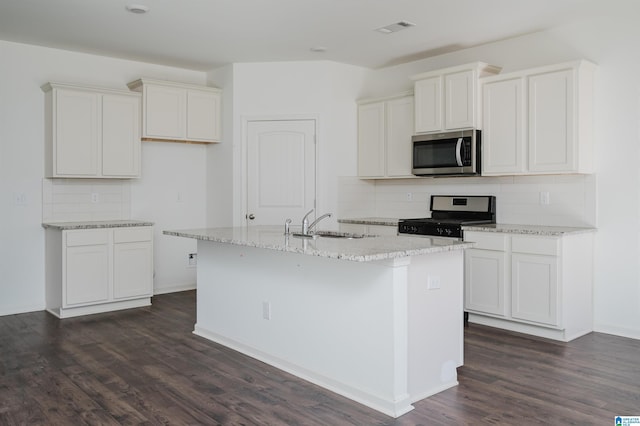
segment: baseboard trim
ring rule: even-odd
[[[191,290],[196,290],[197,286],[195,282],[193,283],[179,284],[177,285],[159,288],[154,288],[154,295],[158,295],[179,292]]]

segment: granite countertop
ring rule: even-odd
[[[127,227],[150,226],[154,226],[153,222],[137,220],[112,220],[108,221],[93,221],[71,222],[64,222],[42,223],[43,228],[51,228],[61,230],[72,230],[91,229],[106,228]]]
[[[597,228],[581,227],[551,226],[532,225],[512,224],[499,224],[475,225],[465,226],[462,228],[466,231],[493,232],[501,233],[520,234],[546,236],[562,236],[582,233],[597,232]]]
[[[463,226],[463,229],[468,231],[491,232],[548,236],[560,236],[590,232],[596,232],[597,228],[583,227],[553,226],[530,225],[520,224],[507,224],[497,223],[499,224],[473,225]],[[338,223],[346,223],[368,225],[378,225],[397,226],[399,219],[395,218],[364,217],[358,218],[339,219]]]
[[[183,230],[168,230],[162,232],[167,235],[245,246],[338,259],[362,262],[384,260],[471,248],[474,244],[437,238],[394,236],[377,236],[351,239],[318,237],[314,239],[297,237],[293,235],[285,236],[282,226],[257,226],[253,227],[212,228]]]
[[[338,219],[338,223],[345,223],[356,224],[371,225],[394,226],[398,226],[399,218],[367,217],[365,218],[354,218]]]

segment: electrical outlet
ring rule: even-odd
[[[25,193],[19,192],[21,193],[14,193],[13,196],[14,204],[17,205],[26,205],[27,203],[27,198]]]
[[[434,289],[440,289],[441,287],[440,277],[438,276],[428,276],[427,281],[427,289],[431,290]]]
[[[193,267],[197,266],[197,254],[195,253],[190,253],[188,256],[188,263],[189,267]]]
[[[548,191],[541,191],[539,195],[540,197],[540,204],[543,205],[549,205],[550,203],[550,195]]]
[[[264,301],[262,305],[262,309],[263,319],[268,320],[272,319],[271,318],[271,306],[270,302],[266,301]]]
[[[413,201],[413,194],[411,192],[407,192],[406,195],[406,201],[410,202]]]
[[[98,203],[99,201],[99,194],[97,193],[91,193],[91,202],[94,203]]]

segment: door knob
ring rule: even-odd
[[[253,220],[255,219],[255,215],[253,214],[249,214],[245,217],[248,218],[249,220]]]

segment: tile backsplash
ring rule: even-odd
[[[340,177],[338,205],[339,218],[368,217],[383,217],[398,218],[427,217],[429,212],[429,200],[431,195],[495,195],[497,202],[497,222],[504,223],[556,226],[596,226],[596,175],[561,175],[543,176],[535,176],[428,178],[385,180],[361,180],[356,177]],[[548,193],[549,204],[541,204],[541,195]]]
[[[73,179],[68,180],[62,179],[43,179],[43,213],[42,222],[51,222],[95,221],[104,220],[117,220],[130,219],[131,211],[131,193],[129,181],[123,180]]]

